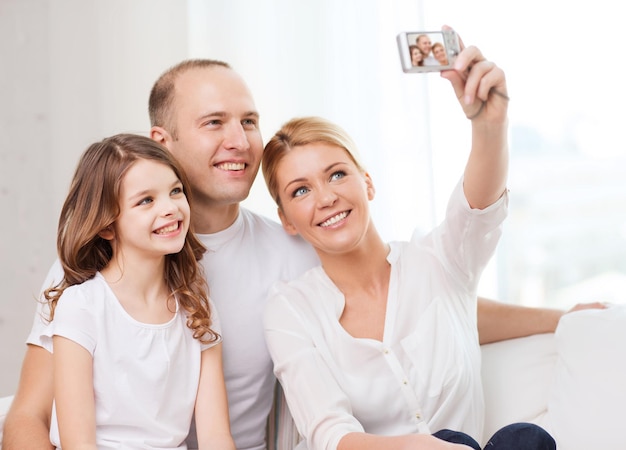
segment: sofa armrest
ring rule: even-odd
[[[276,382],[274,394],[274,400],[268,421],[267,434],[267,450],[293,450],[302,439],[296,427],[290,412],[280,383]]]
[[[557,348],[554,333],[547,333],[482,345],[482,377],[485,400],[485,419],[482,439],[486,440],[502,427],[515,422],[531,422],[541,425],[546,412],[557,359]]]

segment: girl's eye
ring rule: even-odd
[[[309,191],[308,188],[304,187],[299,187],[292,193],[293,197],[297,197],[301,196],[305,194]]]
[[[182,187],[177,187],[172,190],[170,195],[176,195],[184,193]]]
[[[138,202],[138,205],[145,205],[149,204],[153,202],[153,199],[151,197],[147,197]]]
[[[332,180],[337,180],[342,178],[346,176],[346,173],[343,171],[337,171],[332,174],[330,178]]]

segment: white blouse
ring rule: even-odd
[[[96,413],[96,436],[98,448],[187,449],[184,441],[189,431],[200,377],[201,352],[217,344],[222,339],[206,344],[193,338],[193,334],[186,324],[187,316],[177,303],[175,316],[164,324],[148,324],[139,322],[126,312],[101,274],[97,273],[95,277],[81,284],[67,288],[58,302],[54,319],[43,331],[41,342],[52,353],[52,337],[56,335],[65,337],[84,347],[93,356],[93,381]],[[55,407],[53,406],[50,439],[54,446],[61,447]],[[212,303],[212,329],[220,334],[221,327]]]
[[[388,258],[391,271],[383,340],[354,338],[346,332],[339,322],[344,306],[344,297],[320,267],[312,269],[297,280],[277,283],[271,291],[264,319],[268,347],[295,423],[311,449],[335,449],[343,436],[351,432],[365,432],[381,435],[395,435],[413,433],[432,433],[444,428],[464,431],[480,441],[483,421],[483,398],[480,374],[480,350],[477,331],[476,288],[482,271],[494,252],[501,233],[500,226],[507,214],[508,193],[484,210],[471,209],[464,195],[461,181],[453,192],[444,222],[425,237],[414,234],[410,242],[391,243]]]

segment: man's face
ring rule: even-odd
[[[423,35],[418,37],[416,44],[421,51],[424,55],[428,55],[430,53],[431,49],[432,43],[429,37],[425,35]]]
[[[263,144],[259,126],[259,116],[250,92],[240,76],[234,70],[216,65],[215,67],[192,69],[179,76],[176,81],[172,121],[176,127],[176,140],[167,140],[166,145],[183,166],[192,187],[194,204],[209,206],[237,204],[247,197],[260,166]]]

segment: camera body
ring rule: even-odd
[[[402,69],[405,73],[417,73],[434,72],[452,69],[456,56],[461,52],[460,43],[457,34],[452,30],[443,30],[441,31],[429,31],[403,32],[397,35],[397,41]],[[425,49],[429,54],[424,54]]]

